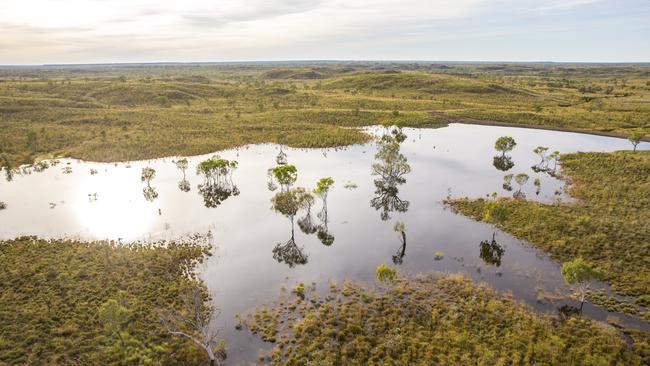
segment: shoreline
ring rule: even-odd
[[[437,117],[445,120],[449,123],[470,124],[476,125],[493,126],[506,127],[523,128],[564,132],[577,133],[616,138],[627,139],[627,137],[618,133],[610,132],[585,130],[562,127],[557,127],[545,125],[529,125],[510,122],[487,120],[482,120],[465,117],[447,115],[441,112],[431,111],[430,114]],[[646,136],[640,140],[646,142],[650,142],[650,136]]]

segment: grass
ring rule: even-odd
[[[499,199],[507,208],[506,218],[498,227],[545,250],[558,260],[565,261],[578,257],[586,258],[601,272],[617,293],[633,297],[638,305],[650,306],[650,240],[650,155],[648,151],[632,152],[628,150],[610,153],[581,153],[562,155],[561,160],[563,173],[570,181],[569,192],[578,201],[568,204],[548,204],[516,199]],[[483,208],[488,201],[483,199],[471,200],[466,198],[450,200],[452,207],[462,213],[478,220],[483,219]]]
[[[47,241],[29,237],[0,242],[0,344],[0,365],[48,364],[175,365],[199,364],[205,362],[205,357],[190,343],[178,338],[172,338],[160,324],[156,314],[157,309],[175,309],[183,300],[178,296],[196,283],[192,274],[194,265],[201,261],[209,248],[191,242],[164,245],[116,245],[106,242]],[[113,298],[128,310],[128,315],[119,338],[106,331],[99,315],[100,306]]]
[[[352,127],[382,124],[423,127],[443,126],[459,117],[625,135],[648,126],[650,113],[650,75],[646,66],[632,65],[587,66],[503,65],[376,64],[353,63],[348,65],[326,64],[277,65],[204,65],[84,66],[0,69],[0,153],[5,153],[13,166],[56,155],[101,161],[115,161],[207,153],[251,143],[276,142],[298,147],[324,147],[348,145],[367,141],[369,137]]]
[[[538,315],[509,298],[496,294],[485,285],[476,285],[466,278],[458,275],[428,275],[415,278],[398,277],[395,281],[374,288],[345,282],[340,288],[331,284],[329,293],[321,297],[311,290],[304,299],[292,295],[283,297],[274,304],[258,309],[245,320],[245,325],[254,333],[275,344],[274,349],[260,358],[263,362],[273,365],[304,365],[308,364],[343,365],[636,365],[648,364],[650,353],[647,334],[633,333],[634,344],[630,349],[614,328],[576,317],[563,320],[547,315]]]

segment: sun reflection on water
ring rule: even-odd
[[[156,206],[144,199],[138,177],[129,170],[116,169],[107,173],[94,176],[87,176],[80,180],[74,205],[74,209],[81,224],[88,233],[98,239],[109,239],[129,241],[141,238],[147,234],[157,211]]]

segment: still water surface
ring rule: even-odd
[[[557,264],[524,243],[487,225],[450,212],[442,202],[447,196],[485,197],[493,192],[511,196],[520,188],[513,180],[511,192],[503,188],[504,174],[526,173],[531,177],[520,190],[527,198],[547,202],[571,200],[563,192],[564,182],[548,174],[531,170],[541,159],[531,151],[539,144],[564,153],[580,151],[611,151],[631,148],[629,142],[623,139],[564,132],[501,127],[453,124],[441,129],[404,129],[406,138],[399,146],[399,153],[407,159],[410,171],[402,176],[404,183],[393,185],[389,193],[378,189],[372,167],[376,162],[377,142],[337,149],[300,149],[282,148],[289,162],[298,168],[297,186],[313,189],[318,178],[331,176],[335,183],[327,198],[327,222],[323,223],[322,202],[317,198],[311,211],[313,223],[328,235],[306,234],[295,224],[292,251],[300,260],[279,260],[273,248],[292,239],[292,225],[289,219],[271,209],[271,199],[278,191],[269,191],[267,170],[275,166],[280,147],[274,144],[257,145],[219,152],[221,158],[238,160],[238,168],[231,177],[240,194],[228,197],[215,207],[207,207],[198,187],[204,180],[196,172],[196,165],[214,154],[188,158],[185,189],[181,189],[184,175],[171,158],[113,164],[84,162],[64,159],[57,165],[38,173],[17,175],[12,182],[0,182],[0,198],[8,207],[0,212],[0,238],[7,239],[22,235],[36,235],[48,238],[110,239],[123,241],[173,239],[196,233],[211,232],[215,254],[197,270],[208,286],[221,313],[217,323],[228,346],[230,363],[254,361],[263,343],[245,331],[236,331],[234,316],[274,299],[282,286],[291,287],[300,282],[325,286],[329,280],[373,281],[375,266],[386,262],[406,273],[437,271],[466,274],[499,290],[511,292],[514,297],[541,311],[556,312],[558,307],[571,301],[546,299],[542,293],[567,294]],[[514,164],[506,173],[494,167],[494,140],[503,135],[513,136],[518,145],[508,155]],[[150,183],[158,197],[144,197],[141,170],[147,166],[156,169],[156,174]],[[586,303],[585,315],[602,320],[614,315]],[[481,241],[491,242],[494,234],[502,253],[481,253]],[[648,329],[648,323],[620,314],[614,314],[624,323]],[[405,224],[406,244],[393,228],[397,220]],[[382,127],[369,130],[379,136],[386,132]],[[436,260],[434,252],[443,252],[444,258]],[[638,148],[649,149],[650,144],[642,143]],[[539,178],[540,188],[532,183]]]

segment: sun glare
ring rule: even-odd
[[[98,239],[108,239],[130,241],[143,237],[147,232],[153,220],[155,213],[155,209],[152,203],[146,201],[143,197],[139,181],[126,172],[114,171],[109,174],[100,174],[96,176],[88,176],[81,180],[75,204],[75,210],[82,225],[90,234]]]

